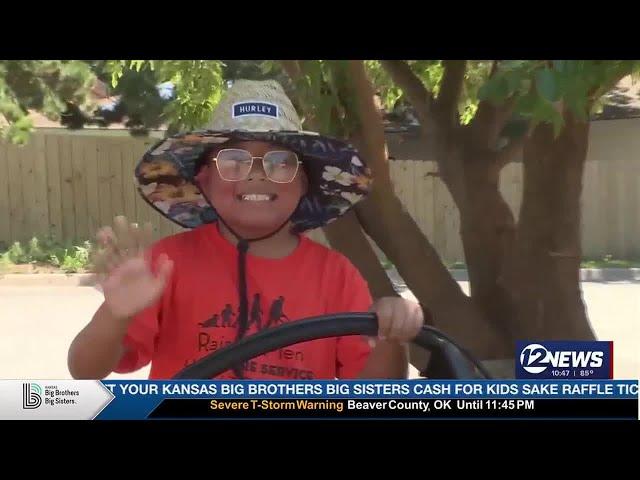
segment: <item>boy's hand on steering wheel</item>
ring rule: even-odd
[[[153,269],[146,251],[152,240],[151,224],[147,223],[142,229],[136,224],[130,224],[124,216],[117,216],[114,222],[114,229],[108,226],[100,229],[97,235],[99,249],[94,252],[92,261],[105,297],[105,304],[113,315],[118,318],[128,319],[150,306],[161,296],[173,267],[173,262],[164,254],[159,256]]]
[[[415,338],[425,323],[423,310],[418,303],[399,297],[385,297],[376,301],[370,309],[378,316],[378,338],[381,340],[393,341],[401,343],[409,342]]]

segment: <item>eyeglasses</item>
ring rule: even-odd
[[[265,153],[263,157],[253,157],[251,153],[245,150],[239,149],[223,149],[218,152],[215,158],[212,159],[216,164],[218,172],[221,178],[226,181],[241,181],[247,179],[253,167],[253,161],[256,159],[261,159],[264,172],[267,178],[276,183],[289,183],[293,181],[301,163],[294,152],[286,151],[270,151]]]

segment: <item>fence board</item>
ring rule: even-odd
[[[62,215],[63,236],[66,241],[73,241],[76,237],[76,228],[75,224],[76,218],[76,205],[74,200],[73,179],[71,137],[63,136],[58,136],[59,146],[61,181]]]
[[[11,205],[9,195],[9,181],[8,158],[7,147],[4,143],[0,143],[0,243],[4,243],[9,244],[12,238],[11,228],[12,224],[10,214]]]
[[[137,159],[137,148],[133,145],[127,145],[122,152],[122,167],[123,189],[123,198],[124,214],[130,222],[138,222],[136,215],[136,201],[135,197],[137,194],[135,185],[133,180],[134,174],[134,170]]]
[[[88,239],[93,240],[99,227],[100,217],[100,203],[98,187],[98,174],[97,139],[93,137],[89,137],[85,143],[84,150],[86,174],[87,194],[87,213]]]
[[[59,145],[58,136],[49,135],[45,135],[45,145],[47,172],[47,198],[49,213],[49,223],[50,233],[55,239],[59,241],[63,239],[61,178],[61,171]]]
[[[13,145],[7,145],[8,179],[8,184],[10,208],[9,215],[12,235],[11,242],[18,241],[23,241],[28,234],[25,229],[25,216],[26,212],[23,194],[23,186],[21,168],[21,164],[20,147]]]
[[[98,187],[99,209],[99,219],[100,227],[105,226],[112,226],[114,217],[111,205],[110,172],[110,158],[106,139],[99,139],[97,143],[97,163]]]
[[[71,157],[72,175],[73,197],[76,215],[75,220],[76,236],[75,241],[82,241],[89,238],[88,206],[87,205],[87,181],[86,160],[84,157],[84,151],[83,146],[86,140],[82,137],[73,137],[71,143]]]
[[[108,146],[110,174],[110,187],[112,206],[112,212],[114,216],[124,215],[123,189],[122,170],[122,146],[114,139],[109,139]]]
[[[36,150],[33,141],[19,148],[18,156],[20,163],[20,169],[21,173],[20,180],[22,184],[22,191],[24,204],[23,225],[23,236],[24,240],[28,240],[35,234],[37,229],[35,215],[35,204],[36,200],[34,179],[35,161],[35,156]]]
[[[33,139],[34,152],[33,177],[34,201],[32,215],[33,234],[39,236],[48,235],[50,231],[49,222],[49,204],[47,194],[47,178],[48,174],[46,158],[47,157],[45,136],[41,133],[37,133]]]

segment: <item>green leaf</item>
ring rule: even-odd
[[[558,88],[553,72],[547,68],[541,70],[536,73],[536,84],[537,90],[543,98],[551,102],[557,101],[559,97],[558,96]]]
[[[587,121],[589,113],[588,110],[588,100],[585,92],[573,90],[570,90],[565,97],[565,102],[570,111],[578,118],[583,121]]]
[[[478,93],[478,98],[481,100],[488,100],[494,98],[495,86],[495,82],[490,80],[479,88]]]
[[[518,90],[521,84],[522,80],[522,75],[518,72],[512,72],[512,73],[505,75],[508,87],[509,93],[514,92]]]
[[[538,98],[533,107],[532,116],[534,121],[549,122],[551,121],[555,111],[554,107],[552,103],[544,99]]]
[[[478,97],[482,100],[488,100],[496,103],[500,103],[508,97],[510,93],[510,85],[508,80],[505,75],[500,75],[489,80],[478,90]]]
[[[526,117],[531,116],[538,101],[538,99],[536,95],[532,93],[528,93],[517,100],[515,108],[515,113],[518,113]]]
[[[266,60],[260,63],[260,70],[262,74],[267,75],[271,73],[275,68],[275,66],[276,62],[272,60]]]
[[[132,60],[130,63],[130,69],[134,69],[138,72],[141,70],[144,65],[146,61],[144,60]]]

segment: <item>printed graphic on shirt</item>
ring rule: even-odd
[[[236,328],[239,307],[234,310],[230,304],[226,304],[222,311],[214,313],[209,318],[198,324],[201,329],[198,333],[197,344],[198,355],[205,356],[222,348],[232,343],[235,338],[235,332],[230,332],[228,339],[220,338],[221,332],[212,329]],[[310,370],[277,364],[273,361],[292,361],[304,365],[305,358],[304,352],[294,348],[282,348],[275,352],[270,363],[260,362],[255,360],[247,361],[243,367],[245,372],[256,373],[291,379],[313,379],[315,374]],[[260,293],[255,293],[251,300],[249,311],[248,325],[249,329],[255,328],[254,333],[272,327],[280,325],[290,320],[285,311],[285,296],[279,296],[272,301],[268,311],[268,316],[264,318],[263,302]],[[195,363],[196,359],[191,359],[184,362],[185,367]]]
[[[273,300],[269,309],[268,317],[264,323],[261,296],[258,292],[253,297],[250,308],[248,323],[249,328],[255,325],[257,332],[269,327],[280,325],[289,320],[289,318],[284,311],[285,298],[280,296]],[[202,328],[235,328],[237,325],[237,313],[240,308],[233,309],[231,304],[226,304],[223,310],[218,313],[213,313],[211,317],[197,324]]]

